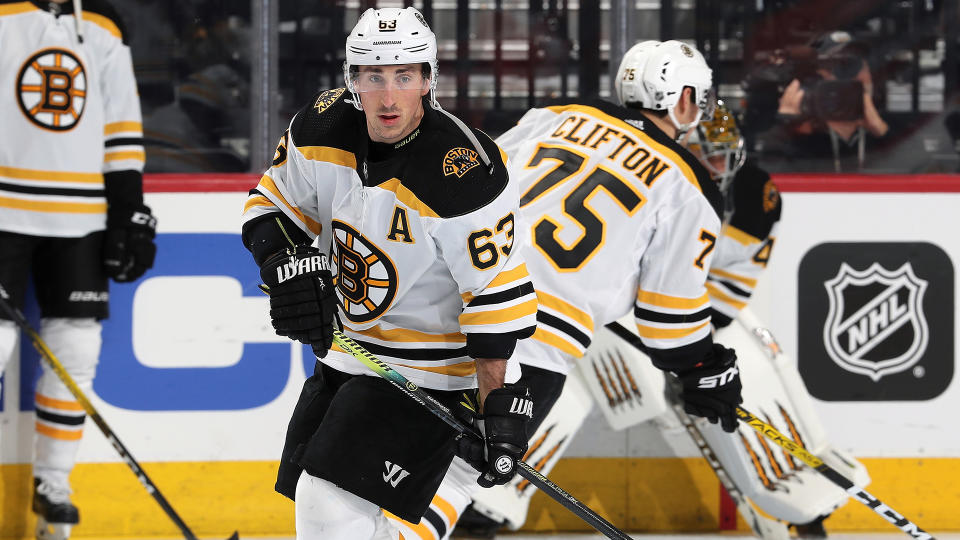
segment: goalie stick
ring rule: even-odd
[[[738,405],[735,412],[739,419],[818,472],[832,482],[843,489],[852,497],[878,514],[890,523],[917,540],[936,540],[933,536],[880,500],[858,486],[799,444],[785,436],[773,427]],[[636,335],[616,322],[606,325],[610,330],[642,351],[646,353],[646,348]]]
[[[86,413],[100,429],[108,441],[119,454],[122,459],[129,467],[142,485],[179,529],[187,540],[199,540],[176,512],[132,455],[115,434],[40,336],[28,322],[22,312],[11,304],[9,295],[0,283],[0,307],[30,338],[35,348],[81,405]],[[238,540],[239,536],[236,530],[227,540]]]
[[[706,441],[690,416],[683,409],[683,405],[671,398],[671,407],[679,420],[683,425],[718,478],[721,484],[735,503],[738,511],[756,535],[765,540],[788,540],[790,536],[789,531],[784,523],[769,518],[758,513],[747,496],[740,491],[736,486]]]
[[[466,425],[446,406],[395,370],[338,330],[334,330],[334,343],[353,356],[412,399],[416,401],[457,431],[463,436],[482,437],[473,426]],[[607,537],[616,540],[631,540],[631,538],[574,497],[558,486],[527,463],[517,460],[518,474]]]

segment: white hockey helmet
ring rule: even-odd
[[[426,63],[430,65],[430,99],[432,105],[438,106],[435,95],[436,91],[438,62],[436,37],[420,12],[413,7],[401,8],[367,9],[361,16],[346,40],[346,59],[343,66],[345,82],[348,90],[353,94],[353,103],[356,108],[362,110],[362,106],[350,73],[356,66],[413,64]]]
[[[715,100],[712,94],[712,72],[701,53],[691,46],[677,40],[661,41],[651,40],[637,43],[625,53],[618,70],[615,83],[616,94],[622,105],[654,110],[667,110],[672,123],[682,134],[697,124],[702,116],[712,117]],[[690,124],[679,124],[673,110],[686,86],[693,87],[695,102],[698,108],[698,117]]]

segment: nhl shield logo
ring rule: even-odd
[[[916,276],[909,261],[892,272],[875,262],[864,271],[858,271],[843,262],[837,275],[824,283],[829,300],[829,312],[823,328],[824,345],[829,356],[836,364],[847,371],[868,376],[876,382],[886,375],[902,372],[913,367],[926,351],[929,339],[928,324],[922,308],[924,294],[929,283]]]

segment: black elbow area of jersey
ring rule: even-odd
[[[517,337],[510,333],[503,334],[471,333],[467,335],[467,353],[472,358],[480,358],[509,359],[512,355],[516,346]]]
[[[132,170],[104,172],[104,184],[105,194],[108,204],[108,210],[116,208],[140,208],[143,204],[143,175],[138,171]]]
[[[710,308],[711,316],[711,321],[715,328],[719,329],[728,326],[732,322],[732,318],[718,311],[714,308]]]
[[[690,369],[707,360],[712,353],[713,337],[709,335],[699,341],[672,349],[661,349],[648,347],[647,352],[656,368],[666,371],[679,372]]]
[[[242,228],[242,240],[244,245],[252,254],[258,266],[262,265],[270,256],[283,250],[298,245],[311,244],[311,240],[290,218],[279,212],[274,212],[253,219],[245,223]]]

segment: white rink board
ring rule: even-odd
[[[239,217],[245,194],[150,193],[146,199],[159,218],[158,267],[133,285],[113,286],[113,319],[107,323],[105,348],[93,403],[139,461],[218,461],[278,459],[287,422],[304,376],[303,348],[273,334],[267,315],[267,300],[255,290],[258,272],[239,239]],[[924,241],[939,246],[953,260],[960,258],[960,240],[955,239],[958,194],[831,194],[785,193],[781,228],[768,270],[761,280],[752,306],[755,313],[766,322],[789,354],[797,355],[798,265],[811,247],[826,242]],[[960,392],[953,381],[943,393],[929,401],[814,402],[837,446],[860,456],[891,457],[960,457],[960,435],[955,430],[955,411],[960,410]],[[662,434],[645,425],[622,432],[610,432],[599,417],[587,423],[566,455],[615,457],[699,455],[682,432]],[[18,365],[7,372],[3,410],[0,414],[0,463],[29,463],[33,424],[33,412],[19,412]],[[85,462],[119,461],[116,454],[90,422],[79,459]]]

